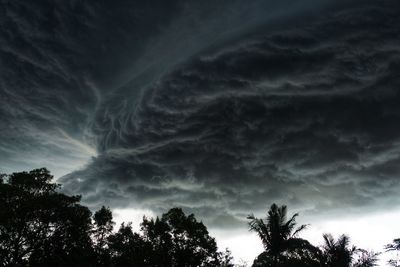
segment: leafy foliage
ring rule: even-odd
[[[325,260],[328,266],[349,267],[351,264],[354,255],[357,250],[355,246],[349,247],[350,243],[349,237],[345,235],[341,235],[336,241],[331,234],[324,234],[323,236],[325,244],[322,248],[325,256]]]
[[[231,255],[218,252],[215,239],[210,236],[204,224],[196,220],[193,214],[186,216],[182,210],[178,208],[171,209],[160,218],[152,219],[144,218],[141,225],[142,234],[134,233],[130,224],[122,224],[117,232],[113,232],[114,224],[111,210],[103,206],[92,215],[89,209],[79,204],[81,196],[67,196],[57,191],[61,187],[52,181],[53,177],[45,168],[29,171],[0,176],[0,266],[112,266],[222,266],[231,266]]]
[[[378,258],[378,257],[380,254],[381,253],[376,253],[372,251],[368,251],[360,249],[359,248],[359,253],[360,251],[358,258],[354,264],[352,265],[355,267],[370,267],[377,266]]]
[[[109,237],[108,241],[108,245],[110,250],[110,255],[112,259],[112,266],[118,267],[131,266],[151,266],[153,257],[152,252],[152,245],[150,242],[146,242],[144,238],[137,233],[132,232],[132,227],[130,223],[125,225],[124,222],[117,232]]]
[[[350,238],[346,235],[341,235],[336,241],[331,234],[324,234],[323,236],[325,244],[322,246],[323,256],[323,261],[325,266],[334,267],[372,267],[377,265],[378,257],[379,253],[364,250],[350,245]]]
[[[109,266],[111,261],[110,254],[108,246],[108,239],[112,234],[113,228],[115,223],[111,220],[113,219],[111,210],[103,206],[100,210],[96,211],[93,217],[94,222],[94,226],[92,231],[92,235],[94,243],[94,249],[96,253],[97,257],[97,266]]]
[[[162,263],[168,266],[219,266],[219,261],[215,239],[209,236],[207,229],[202,222],[197,222],[193,214],[186,216],[182,210],[178,208],[174,208],[162,215],[162,218],[150,219],[144,218],[142,225],[142,229],[146,241],[152,243],[153,262],[153,266],[158,266]]]
[[[89,234],[91,227],[91,213],[88,208],[78,204],[80,200],[80,196],[67,196],[56,191],[59,185],[51,182],[52,178],[47,169],[38,169],[28,172],[14,173],[8,176],[3,176],[3,181],[0,185],[0,257],[2,266],[47,266],[51,265],[70,266],[72,262],[76,262],[80,267],[92,262],[93,256],[91,241]]]

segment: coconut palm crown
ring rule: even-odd
[[[276,259],[277,257],[289,247],[290,242],[294,240],[298,234],[300,232],[305,229],[307,225],[302,225],[296,228],[296,218],[298,215],[297,213],[292,216],[288,221],[287,218],[287,207],[284,205],[280,207],[274,203],[271,206],[268,212],[267,216],[265,220],[257,218],[253,215],[248,215],[250,231],[254,231],[259,235],[267,253]]]

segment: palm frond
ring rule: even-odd
[[[301,231],[305,230],[308,226],[308,224],[304,225],[302,225],[295,230],[291,236],[294,237],[296,237]]]
[[[325,233],[324,232],[323,237],[325,244],[325,248],[329,249],[333,249],[335,246],[335,241],[332,235],[333,234]]]
[[[386,251],[399,251],[400,249],[400,237],[399,239],[395,239],[394,238],[393,243],[389,244],[386,245],[385,248]]]
[[[339,247],[343,250],[347,248],[350,243],[350,238],[348,236],[343,234],[344,235],[341,235],[337,241],[337,243],[338,247]],[[353,251],[355,248],[356,247],[353,247]]]
[[[257,218],[252,214],[246,218],[250,220],[248,224],[249,224],[249,230],[252,231],[256,232],[260,238],[263,244],[266,248],[269,246],[270,240],[271,239],[268,227],[264,222],[262,219],[259,219]]]

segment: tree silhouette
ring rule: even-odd
[[[358,258],[354,264],[353,263],[353,267],[372,267],[377,266],[378,258],[378,257],[380,254],[381,253],[376,253],[372,251],[368,251],[361,249],[359,249],[359,254]]]
[[[361,249],[355,247],[350,245],[350,238],[346,235],[341,235],[336,241],[331,234],[324,234],[323,237],[324,241],[324,245],[322,246],[324,265],[330,267],[371,267],[376,266],[378,253],[371,252]],[[358,260],[354,257],[358,255]]]
[[[173,208],[159,218],[153,219],[144,218],[141,226],[142,234],[134,233],[130,224],[122,224],[117,233],[113,232],[114,223],[111,210],[103,206],[92,217],[89,209],[79,204],[81,196],[68,196],[58,192],[60,185],[52,182],[53,176],[44,168],[26,172],[14,173],[10,175],[0,175],[0,266],[7,267],[66,266],[100,266],[104,267],[145,266],[231,266],[231,257],[229,252],[222,253],[218,252],[215,239],[210,236],[204,224],[196,220],[193,214],[186,216],[180,208]]]
[[[350,241],[348,236],[342,234],[336,241],[331,234],[323,234],[324,244],[322,248],[324,253],[326,262],[328,266],[347,267],[351,266],[352,260],[354,255],[356,251],[356,246],[350,246]]]
[[[113,229],[115,223],[112,221],[113,217],[110,209],[102,206],[100,210],[96,211],[93,217],[94,223],[94,230],[93,228],[92,233],[94,244],[94,249],[96,253],[97,257],[97,266],[110,266],[111,262],[110,253],[108,249],[108,241],[107,243],[109,237],[112,233]]]
[[[93,256],[90,235],[91,221],[89,209],[78,204],[80,200],[80,196],[67,196],[57,192],[59,185],[52,182],[52,177],[47,169],[42,168],[26,172],[13,173],[7,176],[3,175],[0,184],[0,266],[7,266],[83,266],[91,263]]]
[[[0,175],[0,267],[44,267],[51,266],[70,267],[90,266],[113,267],[137,266],[146,267],[211,267],[215,266],[226,267],[233,267],[233,259],[229,250],[218,252],[215,240],[209,233],[205,225],[197,220],[193,214],[187,215],[179,208],[172,208],[160,217],[143,219],[140,233],[133,232],[131,224],[122,223],[117,232],[113,232],[114,224],[111,210],[103,206],[92,215],[88,208],[79,204],[81,196],[69,196],[59,192],[60,185],[52,182],[53,177],[46,168],[24,172],[20,172],[9,175]],[[336,240],[329,234],[323,235],[324,245],[320,248],[314,246],[306,240],[297,237],[298,233],[305,229],[306,225],[296,226],[297,213],[287,219],[287,207],[273,204],[270,208],[265,219],[259,219],[252,215],[248,216],[250,230],[257,232],[266,250],[254,260],[253,266],[274,267],[369,267],[376,266],[378,254],[351,246],[349,236],[343,235]],[[396,239],[384,248],[388,251],[400,251],[400,239]],[[392,266],[399,267],[398,260],[389,261]]]
[[[269,264],[266,266],[277,266],[283,253],[289,249],[295,247],[295,244],[304,243],[303,240],[297,239],[297,234],[306,228],[306,225],[302,225],[296,228],[296,221],[297,213],[292,216],[288,221],[287,218],[287,206],[278,207],[275,203],[271,205],[265,220],[254,217],[254,215],[250,215],[246,218],[250,220],[249,224],[250,230],[256,232],[260,237],[265,249],[265,253],[261,256],[264,262],[263,264]]]
[[[223,267],[234,267],[235,265],[233,263],[233,257],[231,252],[227,247],[224,252],[220,253],[219,258],[220,256],[220,266]]]
[[[219,266],[220,257],[217,251],[217,246],[214,238],[210,237],[207,229],[202,222],[198,222],[195,218],[193,214],[186,216],[181,208],[174,208],[162,215],[161,219],[157,217],[155,220],[145,218],[141,224],[144,235],[144,239],[152,245],[152,266]]]
[[[108,237],[108,241],[109,249],[111,255],[112,261],[112,266],[116,267],[135,266],[151,266],[152,260],[152,247],[150,243],[145,241],[140,235],[132,231],[132,227],[130,223],[126,225],[123,223],[119,229],[118,232]]]

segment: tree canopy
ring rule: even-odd
[[[91,213],[89,209],[79,204],[80,196],[68,196],[57,192],[59,185],[52,182],[52,177],[47,169],[37,169],[29,172],[14,173],[8,176],[4,176],[0,185],[0,255],[3,266],[48,266],[53,265],[70,266],[74,264],[82,267],[93,259],[93,254],[90,235],[91,223]]]
[[[115,233],[112,213],[110,209],[104,206],[93,214],[88,208],[80,204],[81,196],[68,196],[59,192],[60,185],[53,182],[53,177],[46,168],[25,172],[14,173],[10,175],[1,175],[0,184],[0,266],[122,266],[221,266],[224,262],[228,267],[232,259],[227,254],[219,252],[214,238],[210,236],[206,227],[202,222],[198,222],[193,214],[187,215],[179,208],[174,208],[165,213],[159,218],[144,218],[141,227],[141,233],[134,233],[130,223],[121,225]]]

